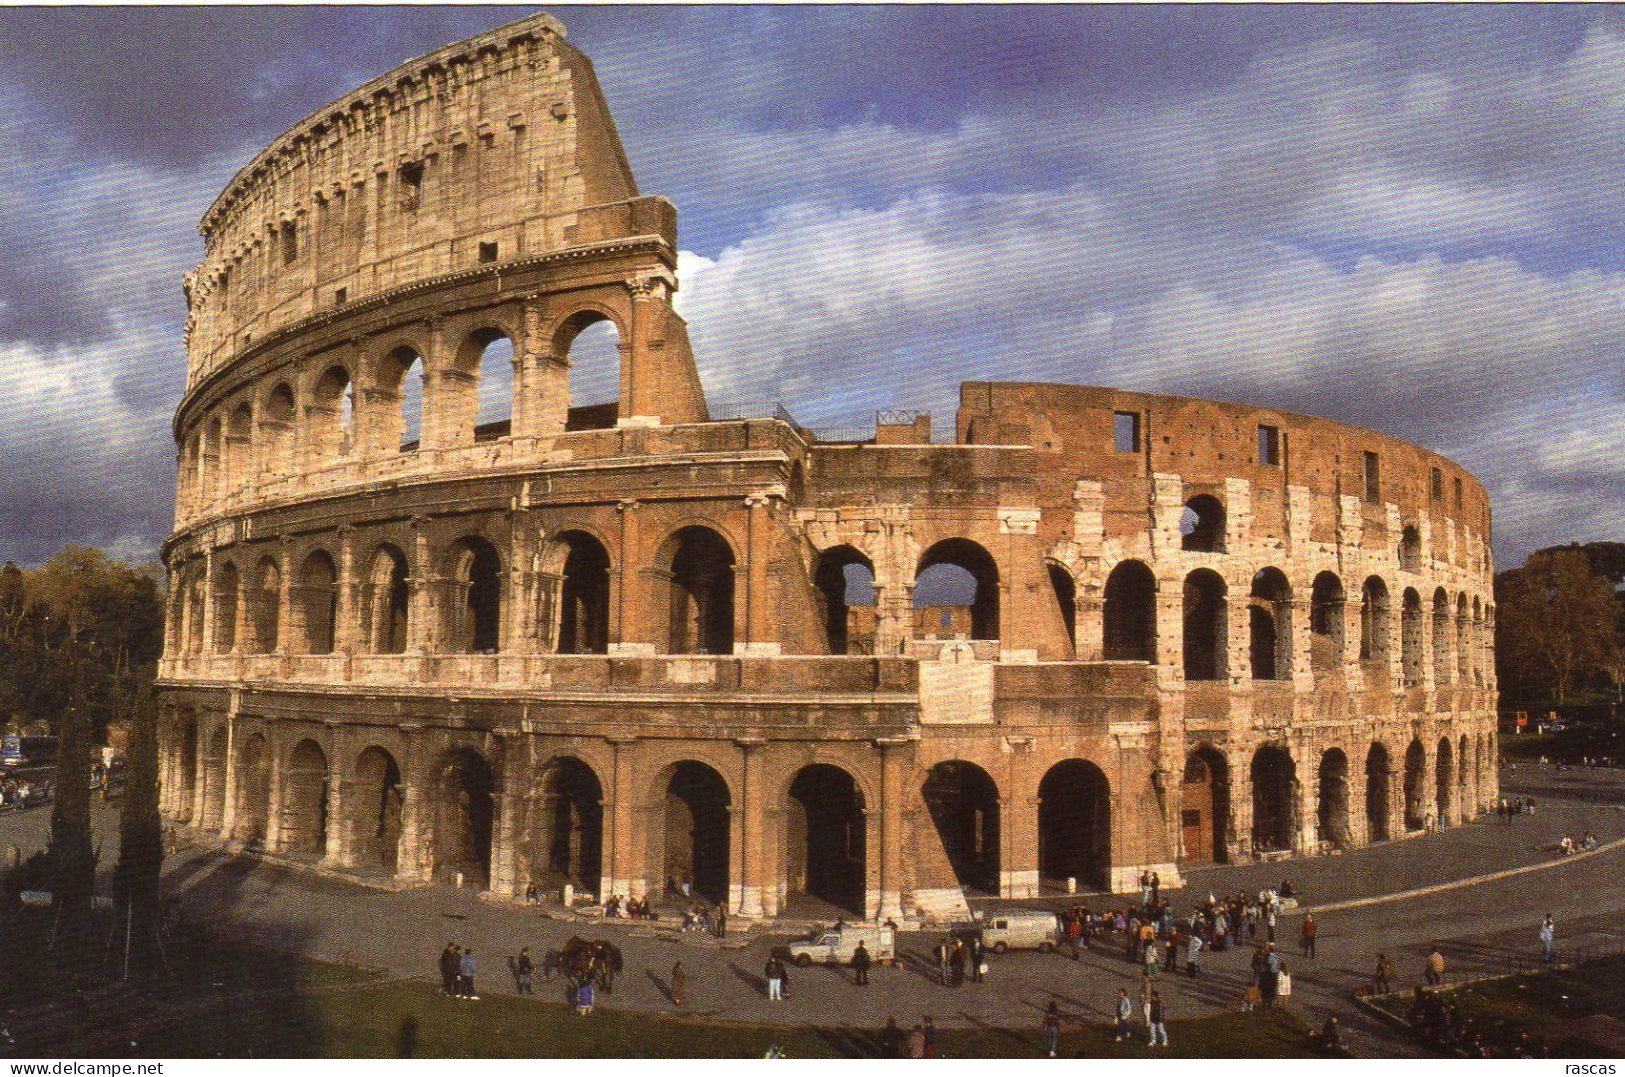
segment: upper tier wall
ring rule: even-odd
[[[539,14],[427,55],[374,80],[290,129],[237,174],[200,223],[207,256],[187,281],[189,385],[194,385],[253,341],[312,314],[407,284],[480,264],[559,250],[575,244],[579,210],[637,197],[636,186],[589,61],[563,40],[563,26]]]

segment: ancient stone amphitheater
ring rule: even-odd
[[[1448,459],[1377,433],[1293,413],[1069,384],[964,383],[951,443],[932,441],[929,416],[881,413],[871,436],[819,437],[778,406],[707,406],[675,294],[676,209],[638,191],[591,67],[552,18],[537,15],[406,64],[299,123],[243,168],[202,219],[206,257],[187,281],[189,382],[174,419],[179,475],[162,691],[163,809],[168,819],[238,850],[401,885],[458,875],[494,894],[658,895],[682,883],[750,918],[843,907],[860,916],[950,916],[977,894],[1022,899],[1064,889],[1124,889],[1147,867],[1174,886],[1183,865],[1344,849],[1462,823],[1496,797],[1489,508],[1481,485]],[[614,333],[606,399],[585,399],[584,344]]]

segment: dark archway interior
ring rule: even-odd
[[[979,640],[996,640],[1000,638],[1000,604],[998,567],[992,556],[979,544],[967,539],[949,539],[937,543],[927,550],[919,563],[916,574],[915,609],[964,605],[963,599],[952,596],[937,596],[932,592],[939,587],[952,587],[957,573],[948,573],[938,570],[938,566],[952,566],[974,579],[974,595],[970,599],[970,637]]]
[[[1222,863],[1228,860],[1230,785],[1227,760],[1216,749],[1205,747],[1193,752],[1187,757],[1183,772],[1181,798],[1181,828],[1185,858],[1194,863]]]
[[[1053,593],[1058,604],[1066,636],[1066,654],[1071,657],[1075,652],[1076,628],[1076,585],[1070,573],[1063,566],[1052,563],[1047,566]]]
[[[306,653],[318,655],[331,653],[334,649],[337,614],[337,576],[332,562],[326,553],[318,551],[307,559],[303,569],[300,594]]]
[[[189,821],[192,813],[198,764],[199,746],[199,732],[195,722],[187,722],[182,731],[178,788],[180,795],[180,810],[183,821]]]
[[[1402,601],[1402,670],[1406,687],[1418,687],[1423,681],[1422,649],[1423,645],[1423,616],[1420,597],[1414,589],[1406,589]]]
[[[572,532],[561,537],[568,547],[560,593],[560,614],[558,652],[566,654],[605,654],[608,649],[610,586],[610,560],[607,552],[596,538],[581,532]]]
[[[1362,589],[1361,630],[1361,660],[1386,663],[1388,659],[1389,631],[1389,614],[1388,593],[1385,585],[1379,577],[1368,577]]]
[[[683,881],[690,881],[694,892],[712,902],[722,903],[728,897],[730,828],[729,793],[725,782],[715,770],[701,762],[685,761],[676,765],[667,786],[665,800],[665,869],[669,886],[680,890]]]
[[[235,822],[235,839],[251,844],[263,842],[267,832],[267,816],[269,804],[270,762],[268,745],[263,735],[255,732],[247,738],[242,750],[240,777],[238,788]]]
[[[1182,549],[1186,551],[1207,552],[1223,552],[1226,526],[1224,505],[1216,498],[1209,495],[1199,495],[1188,501],[1182,513],[1180,524]]]
[[[1225,668],[1226,614],[1225,586],[1218,574],[1208,570],[1197,570],[1187,577],[1184,589],[1184,673],[1187,680],[1219,680],[1228,675]]]
[[[465,593],[463,615],[464,632],[462,650],[473,653],[496,653],[500,647],[501,587],[501,560],[494,547],[482,539],[472,539],[465,542],[466,554],[459,581]]]
[[[1345,600],[1343,587],[1336,575],[1322,571],[1314,580],[1311,595],[1310,623],[1311,631],[1311,667],[1318,674],[1337,673],[1341,668],[1344,655],[1344,633]]]
[[[1456,777],[1453,761],[1453,748],[1447,736],[1439,741],[1435,764],[1435,819],[1438,827],[1444,828],[1452,818]]]
[[[930,771],[921,791],[934,825],[959,883],[984,893],[999,893],[1000,851],[999,843],[1000,823],[997,786],[985,770],[971,763],[955,760],[937,764]]]
[[[281,843],[283,851],[321,857],[326,851],[328,832],[328,777],[325,753],[314,741],[306,740],[298,744],[290,757],[283,779],[283,801]]]
[[[1101,889],[1109,888],[1111,869],[1111,804],[1109,784],[1103,772],[1091,762],[1073,759],[1055,764],[1045,775],[1039,786],[1039,864],[1041,880],[1062,880],[1072,877],[1091,887]]]
[[[438,877],[447,877],[459,872],[480,887],[488,886],[494,813],[494,777],[490,766],[482,756],[470,749],[453,751],[442,764],[439,775],[435,835],[434,871]]]
[[[1104,593],[1104,659],[1109,660],[1156,662],[1156,585],[1154,575],[1143,562],[1131,560],[1118,564],[1107,578]]]
[[[1347,843],[1349,798],[1348,760],[1342,750],[1332,749],[1323,753],[1319,766],[1318,783],[1318,838],[1341,849]]]
[[[1276,568],[1267,568],[1254,575],[1249,600],[1249,653],[1252,679],[1257,680],[1289,679],[1292,671],[1290,610],[1290,588],[1283,574]]]
[[[601,783],[591,767],[576,757],[561,757],[550,762],[542,774],[537,797],[531,806],[535,816],[529,853],[532,880],[546,887],[569,882],[576,890],[596,893],[602,884],[603,796]]]
[[[1424,828],[1426,815],[1425,792],[1425,749],[1419,740],[1413,740],[1406,751],[1404,779],[1404,796],[1405,800],[1404,823],[1407,831],[1416,831]]]
[[[862,917],[865,913],[866,867],[866,826],[862,795],[850,773],[838,767],[817,763],[799,771],[788,793],[799,809],[792,808],[787,854],[791,890],[816,896]]]
[[[823,600],[827,643],[831,654],[872,654],[874,645],[874,571],[870,560],[854,547],[843,545],[826,550],[821,554],[814,575],[814,582]],[[868,609],[867,617],[854,611]]]
[[[372,579],[372,649],[375,653],[386,654],[402,653],[406,650],[409,603],[409,589],[407,564],[404,556],[396,548],[387,546],[380,549],[374,560]]]
[[[1296,827],[1296,816],[1294,800],[1295,767],[1288,753],[1283,748],[1267,746],[1255,753],[1251,769],[1253,792],[1253,844],[1257,851],[1291,850]]]
[[[356,820],[357,858],[365,866],[378,867],[392,874],[397,867],[404,785],[395,759],[384,749],[373,747],[362,753],[356,766]]]
[[[1366,788],[1365,807],[1369,842],[1390,840],[1389,825],[1389,780],[1390,762],[1386,748],[1380,744],[1373,744],[1368,753],[1366,763]]]
[[[670,636],[668,654],[732,654],[734,645],[734,556],[727,543],[713,531],[702,527],[689,527],[679,533],[671,564]]]

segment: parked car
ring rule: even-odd
[[[1060,931],[1059,919],[1054,913],[1041,911],[1015,911],[986,914],[981,917],[980,924],[983,945],[994,952],[1001,954],[1013,949],[1034,949],[1046,953],[1054,951]]]
[[[891,927],[844,924],[818,933],[810,941],[790,944],[787,948],[791,961],[799,967],[807,967],[815,963],[838,965],[849,964],[859,942],[863,943],[875,964],[897,964],[895,932]]]

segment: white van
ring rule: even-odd
[[[1055,949],[1060,927],[1058,918],[1054,913],[1024,910],[1006,913],[989,913],[978,917],[983,946],[997,954],[1013,949],[1036,949],[1047,954]]]
[[[822,931],[812,941],[793,943],[787,948],[791,959],[798,967],[807,967],[815,963],[848,966],[859,942],[863,943],[875,965],[896,963],[895,931],[890,927],[848,924]]]

